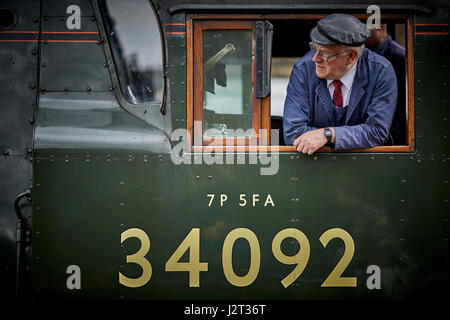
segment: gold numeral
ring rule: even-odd
[[[148,252],[150,248],[150,242],[149,238],[146,233],[142,230],[137,228],[131,228],[121,233],[121,245],[126,239],[134,237],[138,238],[141,244],[140,249],[136,253],[131,255],[127,255],[126,262],[138,264],[142,269],[142,273],[140,277],[136,278],[131,278],[124,276],[119,270],[119,283],[123,285],[128,287],[135,288],[145,285],[150,279],[152,274],[152,267],[148,260],[144,257]]]
[[[296,264],[296,267],[285,278],[281,280],[282,285],[286,288],[291,284],[301,275],[305,268],[309,260],[310,254],[310,244],[305,234],[297,229],[292,228],[288,228],[279,232],[274,238],[272,244],[272,251],[275,258],[279,261],[284,264],[291,265]],[[300,243],[300,247],[299,251],[295,254],[291,256],[286,255],[282,252],[281,247],[282,241],[287,238],[292,238],[296,239]]]
[[[344,253],[340,260],[333,270],[325,280],[321,286],[322,287],[357,287],[357,277],[343,277],[341,276],[352,259],[355,251],[355,245],[353,240],[350,234],[344,230],[339,228],[334,228],[326,231],[321,235],[319,239],[323,246],[326,247],[330,240],[335,238],[339,238],[343,240],[345,247]]]
[[[222,260],[223,270],[226,278],[233,286],[243,287],[247,286],[254,282],[258,275],[260,267],[260,248],[258,240],[255,234],[251,230],[244,228],[237,228],[230,232],[225,239],[222,252]],[[240,238],[243,238],[247,240],[249,244],[251,254],[249,272],[243,276],[236,275],[233,269],[232,260],[232,252],[235,241]]]
[[[208,262],[200,262],[200,232],[199,228],[193,228],[183,241],[167,261],[165,267],[165,271],[185,271],[189,272],[189,287],[199,287],[200,279],[199,281],[201,271],[208,271]],[[181,258],[189,248],[189,262],[178,262]]]

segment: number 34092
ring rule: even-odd
[[[253,283],[258,276],[261,263],[261,253],[258,239],[252,230],[244,228],[237,228],[228,233],[223,244],[222,255],[222,265],[225,276],[229,283],[238,287],[246,287]],[[310,251],[310,244],[304,233],[297,229],[289,228],[282,230],[275,235],[272,242],[272,253],[279,262],[289,265],[295,265],[294,269],[280,281],[285,289],[290,285],[301,275],[309,261]],[[165,271],[173,272],[182,271],[189,273],[189,287],[200,287],[200,272],[208,270],[208,262],[200,262],[200,228],[193,228],[166,262]],[[356,287],[356,277],[342,277],[343,272],[350,262],[355,251],[355,245],[352,237],[347,231],[337,228],[326,230],[319,239],[324,248],[333,238],[339,238],[344,242],[345,250],[340,260],[322,284],[322,287]],[[119,283],[127,287],[135,288],[143,286],[150,281],[152,274],[152,267],[150,263],[145,257],[150,249],[150,240],[148,236],[142,229],[132,228],[121,233],[121,243],[130,238],[137,238],[141,244],[139,249],[136,253],[126,256],[126,262],[138,264],[142,269],[141,275],[136,278],[130,278],[119,272]],[[236,240],[241,238],[246,239],[250,247],[250,264],[247,274],[240,276],[234,272],[232,261],[233,247]],[[288,238],[292,238],[298,241],[300,248],[294,255],[286,255],[281,249],[281,243]],[[189,262],[180,262],[181,258],[189,248]]]
[[[224,241],[222,253],[222,264],[224,275],[229,283],[238,287],[245,287],[251,285],[256,279],[259,273],[261,261],[260,245],[257,237],[254,232],[246,228],[238,228],[229,232]],[[293,228],[286,228],[276,234],[272,242],[272,252],[275,258],[280,262],[287,265],[295,265],[294,269],[280,281],[285,289],[292,284],[302,273],[306,267],[310,256],[310,244],[305,234],[300,230]],[[189,287],[200,287],[200,272],[208,271],[208,262],[200,262],[200,228],[193,228],[166,262],[164,271],[171,272],[189,272]],[[356,277],[342,277],[342,274],[350,262],[354,254],[355,248],[354,242],[350,234],[341,228],[333,228],[324,232],[318,239],[325,248],[331,239],[338,238],[344,242],[345,248],[344,253],[335,267],[321,285],[323,287],[356,287],[357,281]],[[141,244],[139,249],[136,253],[126,256],[126,262],[138,264],[142,269],[141,275],[136,278],[130,278],[119,272],[119,283],[130,288],[141,287],[150,281],[152,274],[152,267],[146,256],[150,249],[150,239],[144,231],[138,228],[131,228],[121,233],[121,243],[130,238],[137,238]],[[250,265],[247,273],[242,276],[235,274],[232,263],[232,252],[235,241],[242,238],[248,242],[250,249]],[[286,255],[281,248],[282,240],[293,237],[300,245],[299,251],[292,255]],[[180,262],[181,258],[189,248],[189,262]]]

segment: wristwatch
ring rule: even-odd
[[[332,132],[330,128],[326,127],[325,129],[324,127],[324,134],[327,139],[327,141],[326,146],[330,146],[331,144],[332,136]]]

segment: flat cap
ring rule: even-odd
[[[346,14],[332,14],[318,21],[317,26],[311,30],[310,37],[312,41],[320,45],[336,45],[341,44],[353,46],[359,46],[365,43],[368,38],[370,37],[371,33],[368,27],[354,16]]]

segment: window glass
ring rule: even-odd
[[[147,0],[100,0],[99,5],[104,21],[106,30],[111,46],[122,93],[127,101],[134,104],[147,103],[160,103],[163,95],[163,74],[162,41],[157,19],[151,6]]]
[[[203,131],[205,137],[222,137],[243,136],[244,132],[252,128],[252,103],[253,99],[252,82],[252,30],[204,30],[203,35]]]

